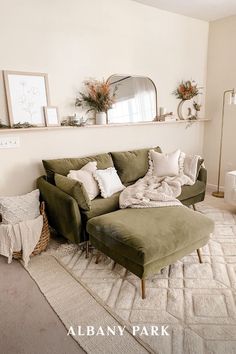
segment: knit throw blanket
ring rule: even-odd
[[[37,219],[23,221],[16,224],[0,224],[0,254],[8,258],[8,263],[11,263],[12,259],[13,252],[15,251],[17,252],[22,251],[22,259],[24,263],[25,267],[27,267],[30,257],[30,256],[38,242],[39,241],[43,226],[43,216],[41,215],[36,218]]]
[[[196,182],[197,168],[199,156],[189,156],[185,158],[184,167],[181,173],[174,177],[164,176],[166,177],[158,177],[148,172],[145,177],[141,178],[134,184],[126,188],[121,192],[119,200],[120,207],[121,209],[128,208],[149,208],[153,207],[176,206],[182,206],[182,204],[177,198],[181,193],[181,187],[184,185],[192,185]]]

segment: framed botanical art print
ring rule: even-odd
[[[32,125],[39,126],[45,126],[45,123],[43,107],[50,105],[49,98],[48,79],[47,74],[41,73],[34,73],[11,71],[4,71],[4,77],[6,92],[10,123],[11,126],[18,124],[28,123]]]
[[[58,126],[60,125],[58,109],[56,106],[46,106],[48,107],[44,107],[44,111],[45,117],[46,126]]]

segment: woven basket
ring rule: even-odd
[[[40,238],[34,250],[31,255],[35,255],[39,254],[47,248],[50,238],[50,232],[47,217],[45,211],[45,204],[43,201],[40,206],[40,213],[43,217],[43,226]],[[22,257],[22,251],[18,251],[20,252],[13,252],[13,258],[16,259],[21,259]]]

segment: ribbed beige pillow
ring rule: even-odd
[[[93,174],[97,169],[97,164],[96,160],[88,163],[79,170],[70,170],[69,174],[66,176],[72,179],[76,180],[83,184],[84,187],[88,195],[90,200],[92,200],[97,196],[98,196],[100,192],[98,187],[98,183],[97,182],[93,176]]]
[[[163,177],[168,176],[172,177],[173,176],[177,176],[179,173],[179,163],[180,155],[181,151],[179,149],[171,153],[163,153],[155,152],[154,150],[150,150],[149,158],[151,159],[152,167],[152,174],[158,177]]]

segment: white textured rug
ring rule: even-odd
[[[95,256],[86,259],[84,254],[74,245],[55,245],[42,255],[32,259],[29,268],[29,272],[51,305],[67,328],[88,325],[99,327],[126,325],[125,336],[76,336],[75,338],[88,353],[118,353],[144,353],[151,352],[163,354],[236,354],[236,217],[230,211],[214,208],[205,203],[200,203],[197,208],[215,221],[215,232],[208,245],[202,249],[203,264],[199,264],[196,252],[188,256],[169,267],[164,268],[161,273],[153,277],[146,282],[147,291],[147,298],[143,301],[140,296],[140,280],[135,276],[108,258],[104,256],[96,266],[95,261]],[[133,325],[145,326],[149,329],[153,326],[168,325],[169,336],[152,336],[143,335],[139,338],[131,335],[129,330]]]

